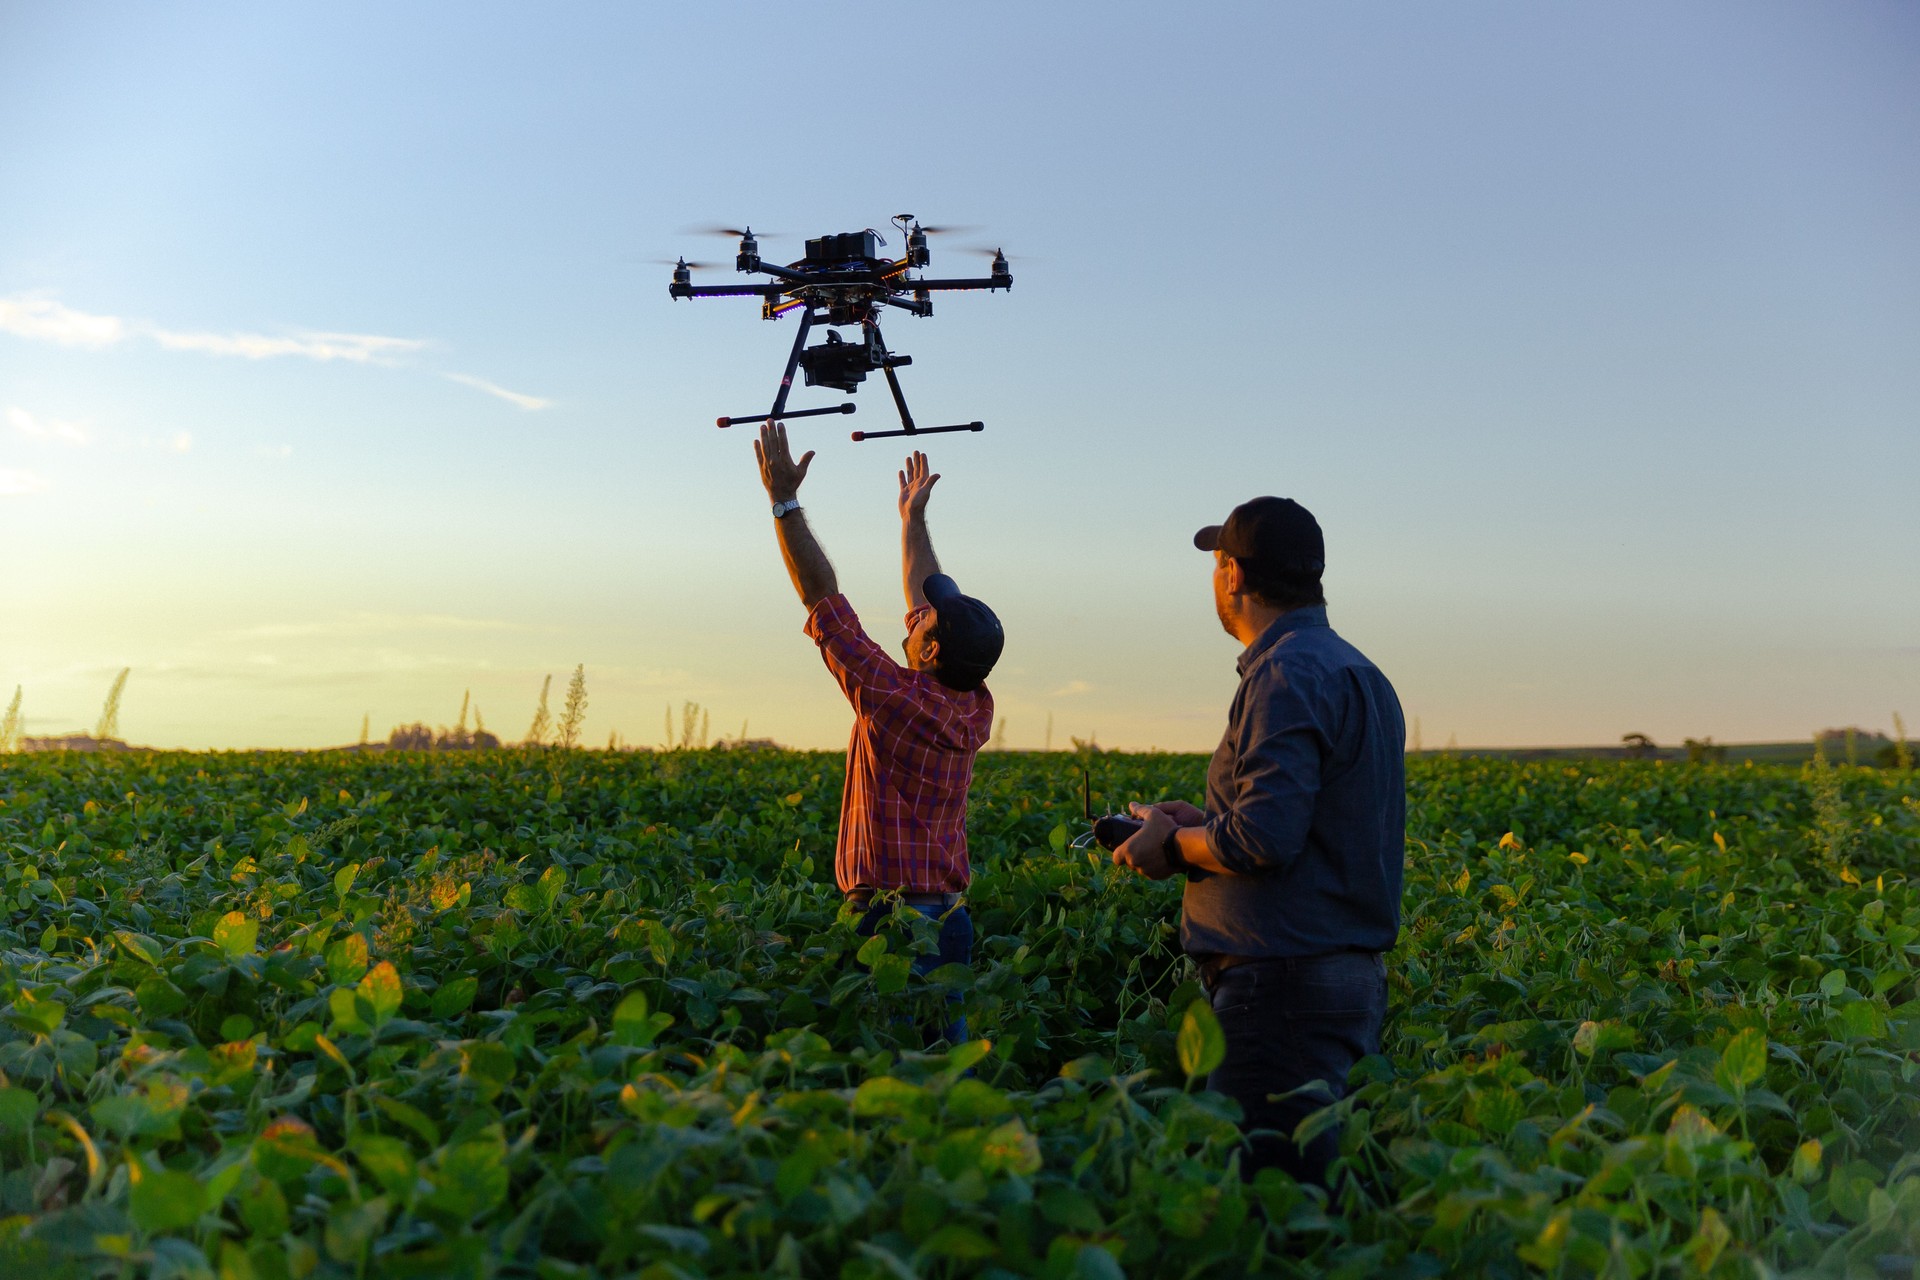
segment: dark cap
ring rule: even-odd
[[[1004,645],[1004,634],[998,618],[988,606],[976,598],[962,594],[953,579],[944,574],[933,574],[926,579],[922,589],[928,601],[936,610],[941,670],[961,680],[984,680],[1000,656]]]
[[[1322,531],[1312,514],[1292,499],[1265,496],[1254,498],[1234,508],[1224,524],[1204,527],[1194,535],[1194,546],[1203,551],[1219,550],[1234,558],[1279,572],[1318,575],[1324,570],[1325,556]]]

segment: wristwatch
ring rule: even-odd
[[[1171,866],[1179,873],[1184,874],[1193,869],[1180,850],[1178,837],[1179,829],[1177,827],[1169,832],[1163,843],[1162,849],[1163,855]]]
[[[771,508],[774,518],[778,519],[793,511],[799,510],[801,505],[797,498],[774,503]]]

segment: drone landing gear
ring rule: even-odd
[[[719,428],[754,422],[764,422],[834,414],[852,414],[858,407],[851,402],[822,408],[787,411],[785,406],[809,331],[816,320],[811,306],[801,309],[796,337],[771,411],[767,413],[721,417],[716,420]],[[870,432],[858,431],[850,433],[853,441],[959,432],[978,432],[984,430],[984,423],[978,421],[934,427],[920,427],[916,425],[908,408],[895,369],[896,365],[909,364],[909,357],[889,357],[881,366],[902,424],[902,429]],[[886,351],[877,323],[870,319],[863,322],[878,350]]]

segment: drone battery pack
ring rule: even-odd
[[[862,258],[875,259],[880,258],[880,244],[878,235],[870,230],[838,234],[809,239],[806,243],[805,261],[812,265],[831,265]]]

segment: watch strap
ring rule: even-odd
[[[774,503],[772,507],[772,514],[776,519],[781,518],[793,511],[799,510],[801,505],[797,498]]]

